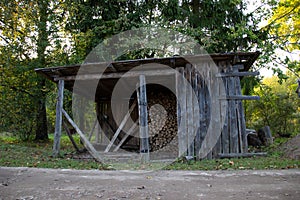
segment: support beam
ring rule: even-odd
[[[92,136],[96,127],[98,123],[98,119],[96,118],[91,131],[89,135],[88,140],[91,141]]]
[[[129,110],[129,112],[127,112],[120,125],[114,135],[110,142],[106,148],[104,152],[106,153],[109,152],[109,151],[117,138],[121,131],[125,125],[127,121],[130,116],[130,115],[134,109],[136,104],[134,101]]]
[[[140,132],[140,150],[142,164],[150,161],[149,146],[149,138],[148,121],[147,102],[146,88],[146,84],[145,75],[140,75],[139,78],[140,83],[139,85],[139,89],[137,93],[138,97],[138,103]]]
[[[256,72],[232,72],[220,73],[216,74],[217,79],[218,78],[224,77],[228,77],[243,76],[256,76],[260,74],[257,70]]]
[[[55,78],[54,79],[55,81],[60,80],[64,80],[68,81],[73,80],[92,80],[96,79],[97,80],[102,79],[100,80],[106,79],[125,78],[139,77],[142,73],[143,74],[146,76],[161,76],[174,75],[174,71],[173,70],[165,69],[161,70],[160,68],[160,70],[156,70],[138,71],[118,72],[111,73],[95,74],[74,75],[70,76],[63,76]]]
[[[219,99],[222,100],[260,100],[260,97],[259,96],[255,96],[239,95],[230,95],[228,96],[220,96]]]
[[[76,152],[80,153],[81,152],[74,139],[71,132],[70,133],[70,129],[69,129],[67,124],[63,121],[63,126],[72,144],[76,151]]]
[[[62,111],[62,112],[69,123],[74,127],[76,131],[80,136],[82,140],[85,147],[95,159],[97,161],[102,163],[102,160],[99,154],[93,146],[88,139],[84,134],[79,128],[76,124],[67,113],[63,108]]]
[[[130,128],[126,134],[125,134],[120,142],[113,151],[114,152],[118,151],[119,149],[123,144],[129,136],[129,134],[130,136],[136,127],[137,127],[138,121],[136,121]]]
[[[54,135],[53,152],[53,157],[57,157],[59,155],[60,147],[61,132],[62,122],[62,113],[63,105],[64,87],[64,80],[59,80],[58,83],[58,96],[56,106],[56,114],[55,131]]]

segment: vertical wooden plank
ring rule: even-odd
[[[237,100],[237,112],[238,118],[239,136],[239,141],[240,151],[241,153],[248,152],[247,137],[246,129],[246,125],[244,111],[243,107],[242,100]],[[240,79],[239,77],[235,77],[236,95],[242,95],[241,90],[241,86]],[[238,69],[242,67],[240,66],[238,66],[234,68],[234,71],[236,72],[240,71]]]
[[[199,118],[197,122],[198,128],[196,134],[195,141],[195,145],[196,159],[198,160],[200,159],[199,154],[201,146],[201,120],[200,122],[201,117],[200,117],[202,112],[201,111],[201,103],[200,101],[202,100],[200,96],[201,94],[201,79],[200,74],[196,73],[195,75],[196,81],[196,88],[195,86],[196,93],[198,100],[198,112]],[[197,112],[197,110],[194,111]]]
[[[199,107],[200,129],[199,138],[200,142],[199,147],[196,147],[200,150],[198,151],[197,150],[197,155],[200,159],[200,154],[199,156],[200,151],[201,148],[203,144],[202,144],[204,140],[207,130],[206,126],[205,111],[205,106],[206,102],[205,97],[205,90],[206,84],[204,79],[202,76],[204,75],[201,75],[199,82],[200,82],[199,94],[198,95]]]
[[[187,131],[188,157],[190,158],[194,157],[194,135],[193,108],[193,95],[192,86],[193,82],[192,73],[192,66],[189,64],[188,63],[185,69],[186,73],[186,78],[188,82],[188,83],[186,86],[187,95],[186,93],[187,99],[186,105],[187,109],[186,111],[187,113]]]
[[[178,134],[178,157],[185,156],[186,150],[187,150],[186,125],[186,93],[184,77],[184,69],[183,67],[179,67],[178,69],[177,67],[176,80],[176,87],[177,107],[177,114]]]
[[[206,136],[207,138],[208,130],[211,123],[211,129],[214,130],[213,125],[214,127],[214,121],[211,117],[211,108],[212,102],[211,95],[213,95],[209,92],[215,92],[211,89],[213,88],[213,83],[211,80],[211,71],[212,69],[210,67],[209,62],[207,62],[205,63],[206,71],[206,75],[205,80],[206,80],[205,84],[204,95],[204,100],[205,104],[204,105],[204,121],[205,119],[204,126],[205,130],[204,135],[204,141],[208,141],[207,140],[205,140]],[[207,159],[212,159],[212,149],[208,149],[206,148],[207,153],[206,158]],[[202,144],[205,145],[207,147],[208,144]]]
[[[218,158],[219,153],[221,153],[221,134],[222,126],[221,128],[222,120],[222,101],[216,97],[220,95],[214,95],[214,101],[217,103],[215,104],[218,108],[217,111],[218,112],[216,117],[213,118],[219,118],[214,120],[216,121],[213,123],[216,124],[216,131],[218,132],[217,136],[218,134],[217,142],[214,148],[213,147],[212,156],[214,158]],[[214,88],[213,91],[214,94],[219,94],[221,93],[222,81],[217,78],[215,74],[212,74],[211,77],[212,80],[210,81],[214,82],[213,85]],[[220,66],[216,66],[214,67],[219,67]],[[215,66],[211,66],[213,67]]]
[[[64,80],[59,80],[58,83],[58,96],[56,106],[56,113],[55,130],[54,136],[53,151],[53,157],[57,157],[59,155],[60,147],[61,130],[62,124],[62,112],[63,106],[64,88]]]
[[[148,121],[147,102],[146,88],[146,84],[145,75],[140,75],[139,78],[140,84],[138,95],[139,115],[140,135],[140,147],[141,159],[142,163],[149,162],[150,158],[149,151],[149,138]]]
[[[229,152],[229,140],[230,142],[229,135],[229,130],[230,132],[229,125],[230,112],[229,107],[229,101],[225,100],[224,101],[227,101],[227,105],[226,102],[223,102],[222,107],[222,108],[225,113],[225,119],[223,128],[222,133],[222,153],[224,153],[228,154]],[[228,78],[226,77],[225,77],[221,79],[223,79],[224,87],[225,85],[226,95],[229,95],[228,80]]]
[[[237,121],[236,104],[236,100],[229,100],[228,106],[229,106],[230,113],[229,118],[230,116],[230,127],[229,125],[230,131],[230,153],[238,153],[238,132]],[[233,77],[229,77],[228,83],[229,95],[230,96],[235,95],[235,78]],[[230,71],[230,72],[234,71],[232,69],[232,66],[228,67],[231,68]]]

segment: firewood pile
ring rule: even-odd
[[[149,142],[151,151],[155,151],[163,149],[163,148],[169,151],[177,151],[177,145],[174,143],[177,143],[177,127],[176,104],[176,96],[170,92],[166,93],[160,92],[149,91],[148,97],[149,123],[149,138],[150,136]]]

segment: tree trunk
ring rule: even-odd
[[[192,0],[191,5],[192,3],[192,17],[191,24],[193,28],[195,28],[199,27],[199,23],[200,11],[200,0]]]
[[[36,131],[35,140],[47,140],[48,138],[48,128],[47,123],[46,104],[46,96],[45,92],[40,91],[39,99],[37,101],[37,105],[36,124]],[[40,89],[41,91],[45,86],[45,80],[40,80],[38,84],[38,86]]]
[[[45,54],[46,48],[49,44],[48,37],[47,25],[48,17],[48,3],[50,3],[47,0],[43,1],[38,1],[38,6],[39,18],[37,26],[38,30],[37,50],[38,60],[38,64],[41,68],[46,66],[46,56]],[[37,85],[38,89],[37,102],[36,129],[36,135],[35,139],[38,140],[47,140],[48,138],[47,116],[46,115],[46,94],[43,90],[45,86],[45,80],[43,79],[38,79],[38,83]]]

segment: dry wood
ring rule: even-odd
[[[61,79],[58,83],[58,95],[56,107],[56,114],[55,131],[54,135],[53,152],[53,157],[55,157],[59,155],[60,147],[61,129],[62,125],[62,111],[63,107],[64,89],[64,81],[62,80]]]
[[[138,97],[138,105],[139,115],[140,135],[140,147],[141,161],[144,162],[149,162],[150,158],[149,150],[150,152],[149,145],[148,119],[147,104],[146,85],[145,75],[140,75],[139,78],[140,82],[139,87],[138,93],[137,91]]]

